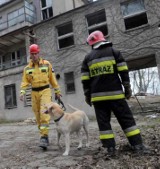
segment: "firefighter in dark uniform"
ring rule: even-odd
[[[24,68],[21,86],[20,96],[20,100],[23,101],[26,90],[29,85],[31,85],[32,89],[31,95],[32,105],[32,109],[35,115],[37,124],[39,129],[41,138],[40,139],[40,144],[39,146],[44,149],[46,149],[49,144],[48,136],[49,130],[50,115],[48,114],[43,113],[45,109],[45,104],[50,103],[51,101],[52,95],[50,87],[50,84],[54,89],[55,97],[59,99],[61,95],[60,93],[60,89],[55,76],[54,70],[50,62],[41,58],[40,58],[39,54],[40,50],[39,46],[36,44],[32,44],[29,49],[30,51],[30,57],[31,59],[28,65]]]
[[[107,42],[102,32],[98,31],[93,31],[87,39],[87,43],[92,46],[92,50],[84,59],[82,64],[81,71],[82,76],[81,77],[86,103],[91,106],[93,104],[95,111],[100,133],[100,139],[103,147],[107,148],[108,154],[115,154],[115,147],[116,145],[113,131],[110,123],[111,117],[111,110],[117,119],[129,142],[133,150],[138,151],[144,151],[145,148],[142,142],[140,131],[137,127],[134,118],[130,109],[125,99],[130,99],[132,90],[131,92],[130,82],[127,65],[120,52],[120,51],[116,50],[112,47],[112,43]]]

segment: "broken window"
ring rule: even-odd
[[[148,22],[147,16],[144,4],[144,1],[142,0],[130,0],[132,1],[128,1],[121,4],[121,10],[124,17],[124,21],[126,30],[134,28],[147,24]]]
[[[41,4],[42,18],[44,20],[48,19],[53,16],[53,15],[52,0],[41,0]]]
[[[69,72],[64,74],[65,84],[65,89],[66,93],[75,93],[75,89],[74,76],[74,72]]]
[[[35,19],[36,21],[35,14],[35,8],[32,1],[31,3],[30,1],[30,3],[26,1],[25,2],[25,19],[27,22],[34,23]]]
[[[58,41],[58,48],[60,49],[70,46],[74,45],[74,38],[73,29],[72,22],[68,22],[68,23],[61,25],[57,27]]]
[[[20,51],[18,50],[19,51],[12,52],[11,57],[11,65],[13,66],[20,65],[21,64],[20,55]]]
[[[105,10],[101,10],[94,13],[90,14],[89,13],[86,17],[88,29],[89,34],[94,31],[97,30],[102,31],[105,36],[108,35],[108,30],[106,18]]]
[[[2,56],[0,56],[0,70],[2,70],[15,67],[21,65],[23,65],[27,63],[26,51],[25,48],[20,48],[20,49],[11,53],[7,53],[6,55]]]
[[[13,108],[17,107],[16,93],[16,89],[15,84],[10,84],[12,85],[8,85],[4,86],[5,101],[5,108]]]

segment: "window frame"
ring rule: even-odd
[[[4,23],[2,21],[2,16],[0,16],[0,24]]]
[[[108,34],[108,28],[106,14],[105,9],[101,9],[101,10],[96,11],[92,13],[88,14],[85,16],[86,20],[87,27],[88,33],[89,34],[95,30],[92,30],[97,28],[97,31],[99,27],[100,29],[102,26],[106,26],[106,28],[107,34],[106,34],[103,32],[106,37]],[[97,15],[97,13],[101,13],[99,12],[104,12],[105,21],[95,24],[94,24],[90,26],[88,26],[88,19],[89,17],[93,17]]]
[[[16,88],[16,84],[11,84],[9,85],[5,85],[4,88],[4,95],[5,105],[5,109],[10,109],[17,108],[17,103]],[[7,88],[10,88],[11,92],[11,99],[12,105],[7,105],[7,100],[6,96],[7,98],[6,92],[7,94]],[[16,93],[13,93],[14,92]]]
[[[24,107],[31,107],[32,106],[31,93],[32,89],[30,85],[26,90],[26,92],[24,96]]]
[[[7,14],[8,26],[9,27],[15,26],[15,25],[25,21],[25,15],[26,15],[24,7],[22,7],[17,9],[13,11],[12,11]],[[23,11],[24,12],[21,11],[22,9]],[[13,15],[17,14],[16,15],[16,16]]]
[[[20,48],[17,50],[7,54],[7,55],[0,56],[0,61],[1,59],[0,66],[0,71],[1,71],[15,67],[20,66],[21,66],[27,63],[26,50],[23,46],[22,48]],[[12,58],[12,54],[14,53],[15,54],[15,58],[16,58],[13,62]],[[21,58],[17,59],[17,55],[18,51],[20,53],[19,56]],[[21,63],[18,63],[19,62]]]
[[[139,28],[143,26],[146,26],[148,23],[147,10],[145,9],[138,12],[133,13],[125,16],[126,15],[123,15],[122,9],[121,7],[121,11],[124,21],[125,29],[126,31],[134,29]],[[127,28],[125,20],[131,18],[141,15],[143,14],[146,14],[147,23],[145,24],[140,25],[140,26],[129,28],[127,30],[126,26]],[[120,4],[120,6],[125,5],[126,3],[126,5],[134,1],[138,1],[136,0],[129,0],[131,1],[124,2]],[[145,8],[144,2],[143,0],[143,4]]]
[[[46,6],[44,7],[42,7],[42,0],[40,1],[41,7],[41,18],[42,20],[46,20],[52,17],[53,17],[53,6],[51,5],[53,5],[51,0],[50,0],[51,2],[51,4],[49,5],[47,4],[47,0],[45,0],[46,2]],[[45,9],[47,13],[47,17],[45,18],[43,18],[43,12]],[[49,16],[49,11],[50,7],[52,10],[52,16]]]
[[[64,77],[65,89],[65,93],[68,94],[72,94],[76,93],[76,89],[75,86],[76,88],[75,83],[75,77],[74,79],[75,75],[73,71],[68,72],[64,73]],[[71,84],[72,84],[74,89],[71,91],[68,90],[68,86],[66,85]],[[67,75],[68,77],[71,73],[72,75],[72,79],[69,79],[67,82]]]
[[[70,47],[74,46],[75,44],[74,34],[73,25],[72,21],[69,21],[65,23],[60,25],[56,26],[57,36],[57,40],[58,50],[60,50]],[[72,32],[67,33],[60,36],[58,34],[58,28],[63,27],[69,25],[67,24],[71,24],[72,30]],[[73,37],[73,44],[71,45],[65,46],[67,47],[61,47],[60,49],[60,40],[62,40],[68,38],[69,37]]]
[[[3,58],[4,57],[0,56],[0,70],[4,69],[3,68]]]
[[[18,50],[11,53],[11,66],[16,66],[20,65],[21,61],[20,50]],[[13,61],[13,56],[12,58],[13,54],[15,55],[15,59]],[[18,55],[19,52],[19,56]],[[17,58],[19,57],[19,59]],[[19,62],[19,63],[18,64],[18,62]]]

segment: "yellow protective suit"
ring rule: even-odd
[[[38,126],[41,136],[47,136],[49,131],[49,128],[50,116],[51,115],[42,113],[45,108],[44,105],[51,102],[51,90],[49,86],[50,84],[54,89],[54,93],[60,93],[60,91],[59,86],[55,77],[54,68],[53,70],[52,66],[49,61],[41,59],[40,58],[39,63],[35,64],[31,61],[29,63],[24,69],[23,74],[21,86],[21,93],[25,94],[25,91],[30,84],[32,87],[31,100],[32,98],[32,109],[35,115]]]

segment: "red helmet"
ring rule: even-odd
[[[87,39],[87,43],[91,46],[97,43],[98,42],[106,41],[106,39],[104,37],[103,33],[100,31],[95,31],[93,32],[89,35]]]
[[[31,44],[29,48],[30,52],[31,53],[39,53],[40,51],[40,49],[38,45],[36,44],[32,44],[32,46]]]

